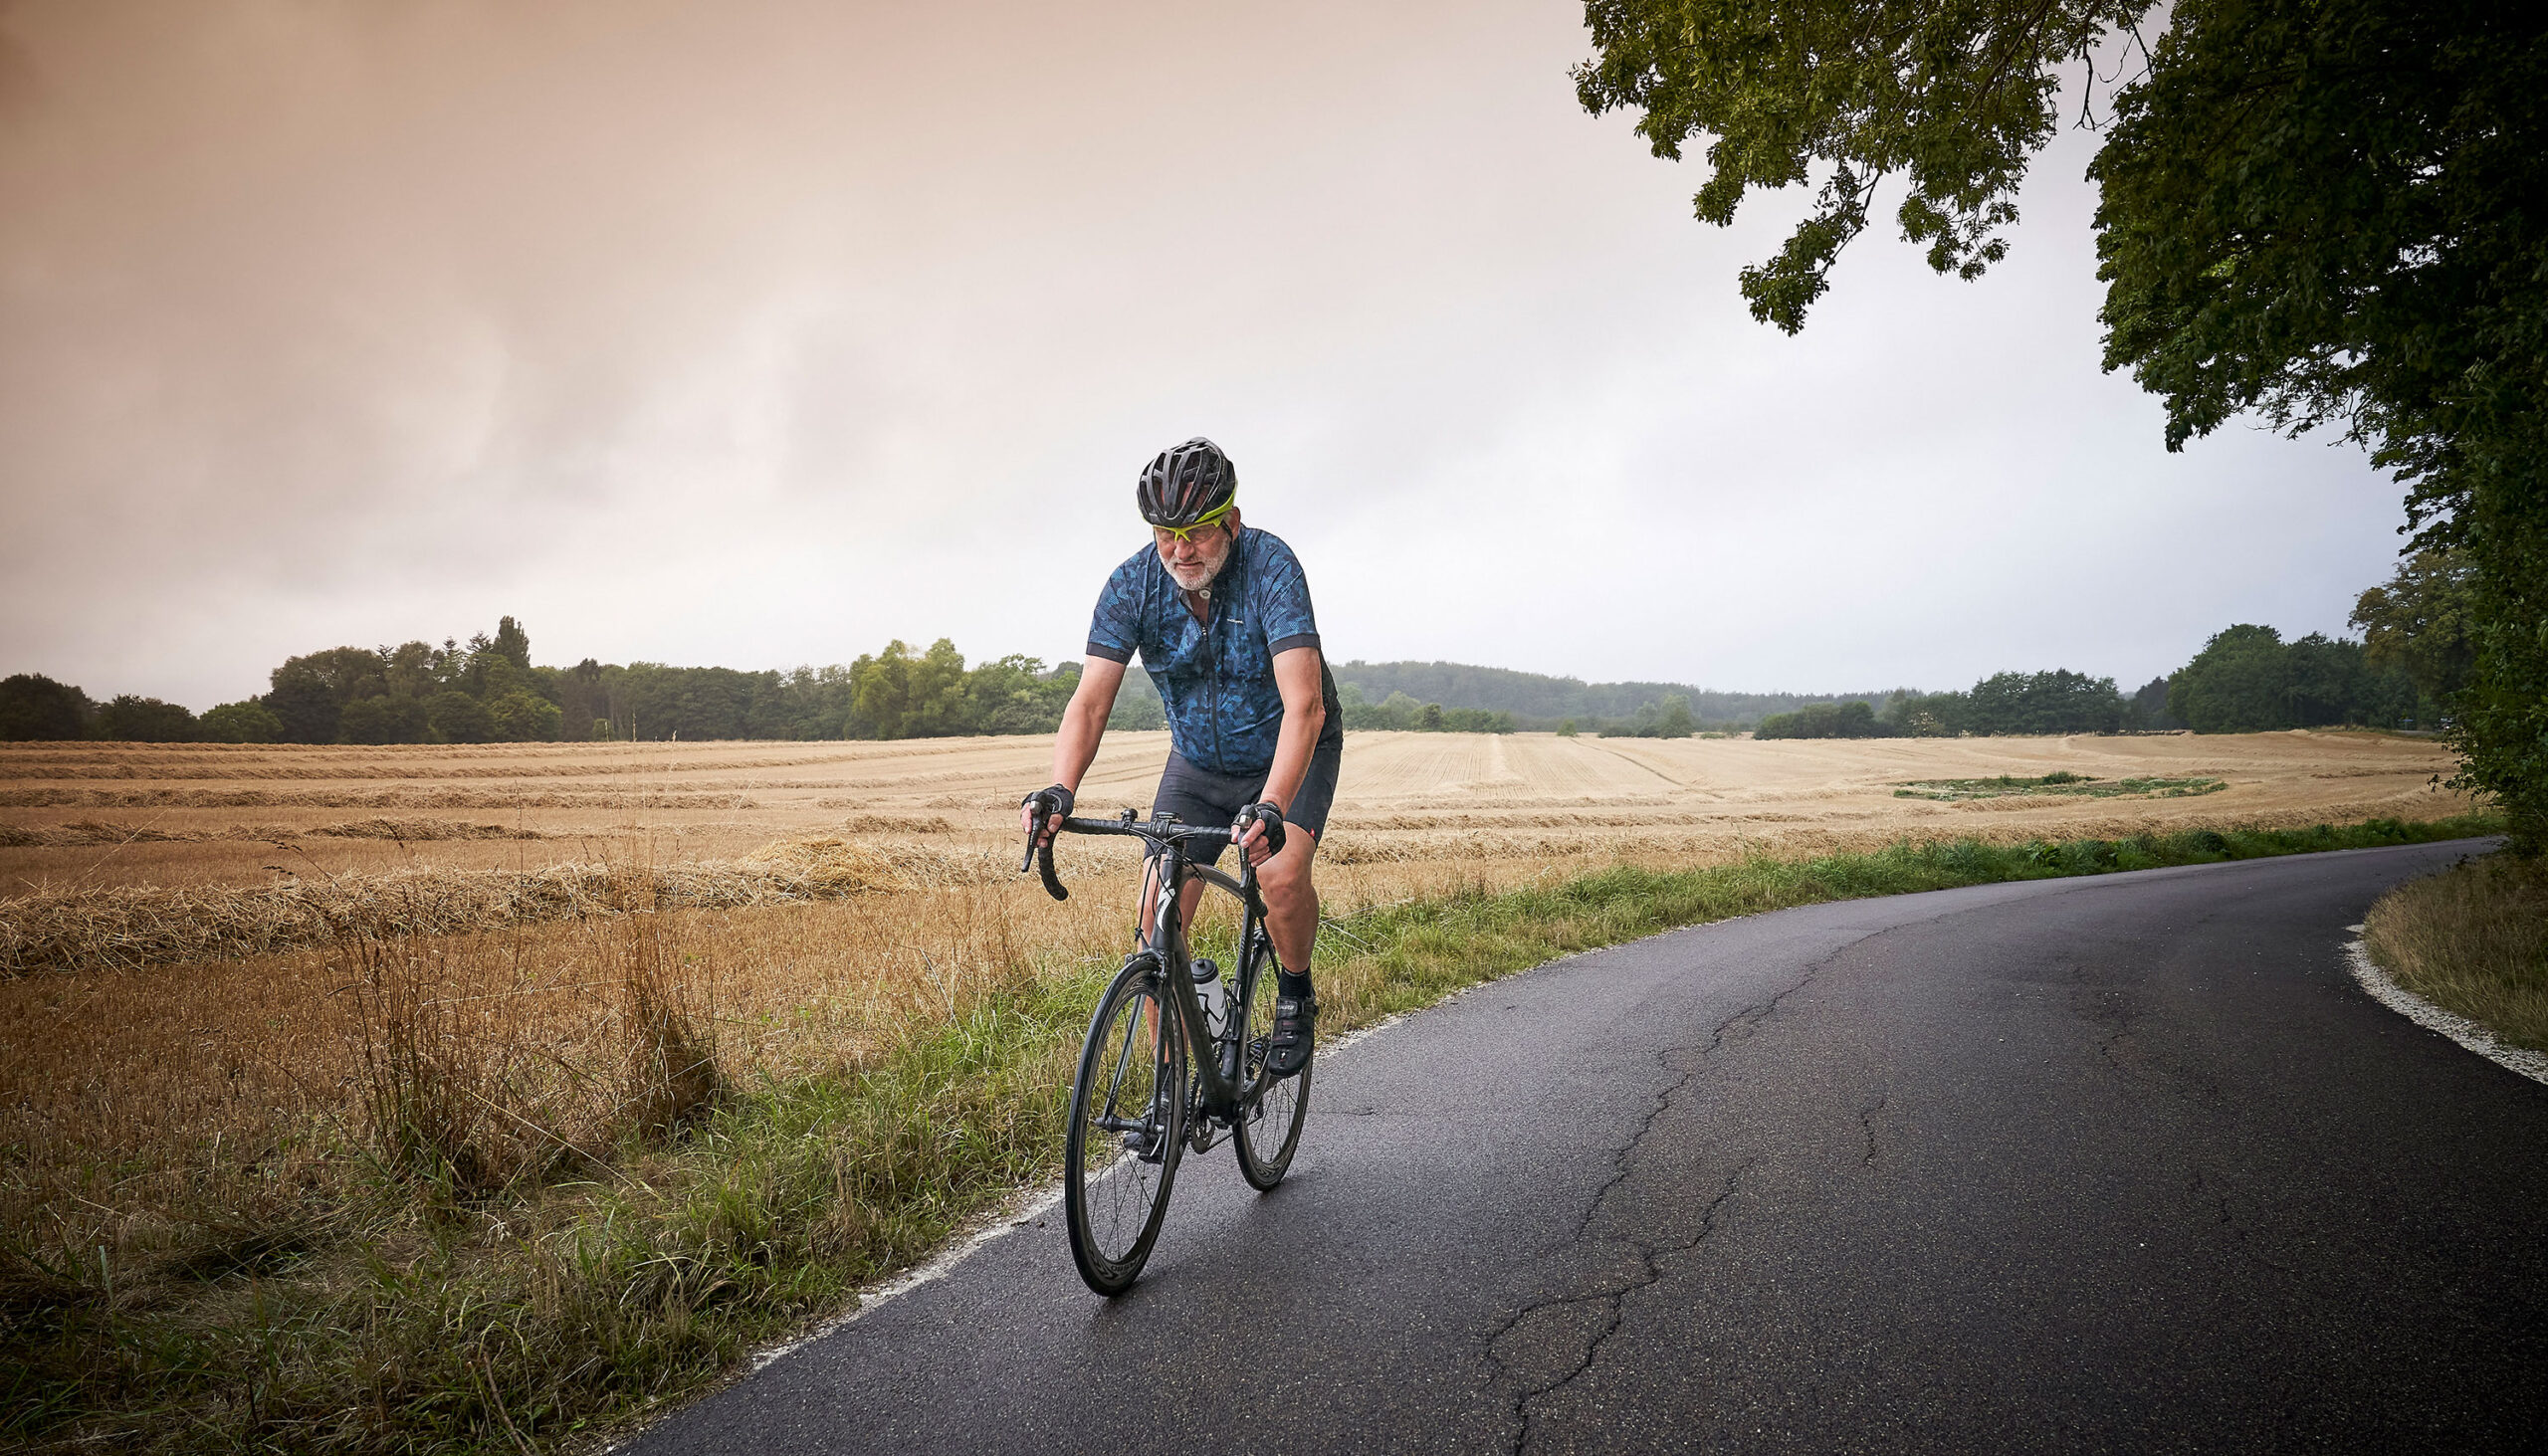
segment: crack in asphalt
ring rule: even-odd
[[[1597,1306],[1601,1325],[1586,1343],[1581,1356],[1558,1376],[1518,1390],[1512,1405],[1513,1437],[1508,1449],[1517,1455],[1531,1446],[1532,1403],[1565,1388],[1595,1365],[1602,1349],[1623,1325],[1625,1297],[1660,1282],[1666,1258],[1693,1250],[1714,1232],[1718,1210],[1737,1190],[1742,1178],[1758,1161],[1749,1158],[1730,1172],[1714,1196],[1701,1208],[1698,1228],[1688,1239],[1656,1243],[1628,1238],[1604,1240],[1625,1245],[1637,1255],[1638,1266],[1632,1277],[1615,1289],[1587,1295],[1570,1295],[1537,1302],[1517,1313],[1488,1339],[1488,1352],[1498,1365],[1510,1370],[1494,1345],[1531,1316],[1548,1310],[1582,1306]]]
[[[1527,1303],[1489,1332],[1485,1341],[1489,1358],[1509,1376],[1517,1371],[1496,1346],[1537,1314],[1583,1306],[1595,1308],[1601,1324],[1564,1372],[1518,1389],[1512,1402],[1512,1437],[1508,1449],[1517,1455],[1531,1444],[1532,1403],[1567,1386],[1593,1366],[1602,1348],[1623,1324],[1625,1296],[1660,1281],[1666,1259],[1695,1249],[1715,1231],[1717,1213],[1758,1159],[1750,1157],[1734,1168],[1699,1213],[1697,1230],[1686,1240],[1651,1241],[1621,1231],[1597,1238],[1591,1230],[1614,1192],[1634,1174],[1634,1155],[1675,1101],[1696,1079],[1699,1068],[1693,1064],[1662,1086],[1632,1137],[1612,1150],[1612,1173],[1593,1194],[1570,1238],[1548,1247],[1552,1250],[1593,1244],[1614,1244],[1635,1257],[1636,1269],[1617,1287],[1557,1295]],[[1806,967],[1801,978],[1767,999],[1741,1008],[1717,1022],[1705,1044],[1668,1046],[1655,1051],[1660,1068],[1670,1074],[1675,1056],[1694,1052],[1701,1064],[1723,1048],[1730,1031],[1760,1026],[1850,947],[1842,946]]]
[[[1888,1095],[1879,1091],[1872,1104],[1860,1110],[1859,1121],[1864,1143],[1863,1166],[1871,1167],[1875,1162],[1879,1149],[1875,1134],[1874,1119],[1886,1109]]]

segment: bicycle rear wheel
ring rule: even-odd
[[[1166,1020],[1158,958],[1146,953],[1133,957],[1109,985],[1093,1017],[1073,1087],[1065,1161],[1065,1213],[1071,1251],[1080,1274],[1092,1290],[1111,1297],[1132,1286],[1152,1250],[1166,1209],[1182,1145],[1184,1052],[1182,1039]]]
[[[1277,993],[1274,958],[1261,934],[1255,982],[1249,989],[1242,1031],[1242,1086],[1248,1089],[1235,1129],[1234,1147],[1244,1178],[1260,1192],[1276,1187],[1285,1174],[1305,1125],[1314,1060],[1293,1077],[1275,1080],[1265,1073],[1265,1061],[1270,1047]]]

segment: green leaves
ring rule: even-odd
[[[2467,684],[2454,703],[2465,785],[2494,793],[2509,810],[2516,846],[2548,845],[2548,9],[2530,0],[2177,0],[2141,74],[2115,94],[2109,138],[2094,163],[2106,363],[2162,398],[2171,450],[2250,410],[2288,433],[2339,424],[2405,484],[2420,546],[2460,544],[2470,573]],[[1748,192],[1820,181],[1812,210],[1774,258],[1741,272],[1754,316],[1795,332],[1840,251],[1866,225],[1877,184],[1898,173],[1909,185],[1896,220],[1937,271],[1971,279],[2001,258],[2022,169],[2052,133],[2058,71],[2151,12],[2145,0],[1593,0],[1585,9],[1597,54],[1573,73],[1588,110],[1633,109],[1655,154],[1676,159],[1698,137],[1711,170],[1695,199],[1699,218],[1723,226]],[[2261,715],[2222,702],[2223,722]]]
[[[1794,333],[1823,291],[1837,254],[1866,226],[1877,185],[1900,174],[1910,187],[1895,216],[1907,241],[1925,244],[1930,267],[1971,280],[2007,255],[2001,230],[2017,220],[2014,197],[2028,158],[2054,133],[2059,66],[2084,58],[2103,36],[2140,18],[2150,0],[1888,0],[1854,5],[1835,0],[1589,0],[1585,13],[1598,54],[1574,70],[1580,102],[1591,111],[1639,110],[1638,130],[1657,156],[1679,159],[1690,140],[1705,136],[1709,174],[1693,201],[1700,220],[1726,226],[1746,193],[1821,180],[1813,209],[1772,260],[1743,270],[1740,284],[1754,316]]]

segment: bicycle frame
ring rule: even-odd
[[[1190,842],[1233,844],[1229,829],[1182,825],[1171,818],[1138,822],[1129,808],[1117,819],[1064,818],[1060,832],[1141,838],[1157,852],[1150,860],[1157,882],[1149,949],[1160,961],[1166,999],[1177,1007],[1176,1018],[1193,1061],[1201,1091],[1201,1112],[1224,1125],[1244,1115],[1259,1089],[1244,1085],[1244,1049],[1228,1072],[1222,1070],[1218,1039],[1211,1034],[1191,976],[1183,932],[1181,897],[1184,884],[1195,880],[1224,889],[1240,901],[1239,967],[1231,1015],[1240,1015],[1262,971],[1265,908],[1257,890],[1254,869],[1243,853],[1237,877],[1187,859],[1184,846]],[[1050,841],[1029,850],[1048,892],[1058,901],[1069,898],[1054,869]]]

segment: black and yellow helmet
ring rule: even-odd
[[[1140,514],[1153,526],[1181,529],[1212,523],[1228,511],[1234,501],[1236,478],[1234,465],[1215,443],[1199,435],[1160,454],[1142,473],[1136,490]]]

